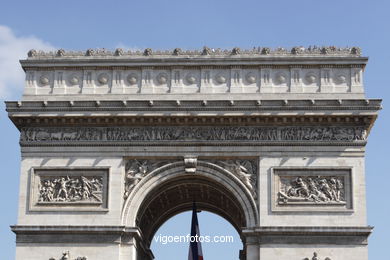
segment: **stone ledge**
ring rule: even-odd
[[[372,232],[373,228],[372,226],[344,226],[340,227],[334,226],[278,226],[269,226],[267,227],[260,227],[244,229],[243,232],[245,234],[253,234],[257,233],[264,234],[276,234],[274,235],[280,234],[301,235],[312,234],[312,235],[316,234],[343,235],[355,235],[359,234],[364,235],[368,235]]]
[[[261,244],[314,244],[343,245],[367,245],[367,237],[371,234],[373,227],[368,226],[366,227],[282,227],[258,227],[251,229],[243,229],[243,236],[249,241]],[[118,244],[123,243],[132,243],[132,238],[139,240],[143,237],[139,229],[122,226],[30,226],[16,225],[10,228],[17,236],[16,241],[18,243],[114,243]]]
[[[368,237],[371,233],[373,228],[369,226],[365,227],[282,227],[278,227],[259,227],[251,229],[244,229],[243,234],[246,238],[247,236],[252,243],[267,244],[301,244],[308,245],[312,244],[319,245],[317,244],[328,245],[368,245]]]
[[[141,231],[137,228],[133,228],[122,226],[33,226],[15,225],[10,228],[16,235],[16,243],[42,243],[46,244],[51,243],[106,243],[113,243],[117,244],[124,243],[134,243],[132,239],[134,238],[139,241],[144,240]]]

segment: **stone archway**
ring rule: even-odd
[[[237,175],[215,163],[194,159],[196,164],[191,166],[190,171],[184,160],[172,163],[167,163],[149,172],[133,189],[126,200],[122,217],[122,224],[126,226],[135,227],[139,229],[142,236],[143,252],[137,252],[137,258],[150,258],[150,253],[149,249],[153,236],[160,226],[167,220],[173,216],[185,211],[191,210],[192,202],[196,200],[197,206],[200,210],[205,210],[216,214],[224,218],[233,225],[242,238],[245,252],[245,237],[242,236],[242,229],[247,228],[256,227],[258,216],[256,201],[253,194]]]
[[[229,221],[239,232],[244,242],[247,260],[270,259],[302,259],[317,253],[321,259],[328,257],[335,260],[348,256],[360,260],[367,260],[367,238],[372,229],[366,222],[364,153],[368,135],[381,108],[381,100],[366,98],[362,81],[367,58],[360,55],[360,48],[336,48],[332,46],[323,48],[261,49],[233,51],[186,51],[183,56],[177,51],[114,52],[89,49],[85,52],[69,52],[47,53],[31,50],[27,59],[20,61],[26,73],[26,84],[22,100],[6,102],[9,117],[20,132],[21,159],[19,209],[18,224],[11,228],[16,234],[16,259],[58,259],[66,249],[68,259],[123,260],[150,259],[149,244],[155,230],[166,218],[189,209],[193,200],[197,200],[199,208],[216,213]],[[133,160],[138,160],[129,173],[125,165]],[[73,196],[62,195],[65,188]],[[306,192],[298,192],[302,187]]]

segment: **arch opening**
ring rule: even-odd
[[[245,215],[240,203],[236,200],[224,186],[209,179],[201,176],[185,176],[185,175],[165,182],[148,194],[141,206],[137,216],[136,226],[139,227],[148,245],[149,245],[157,229],[165,222],[172,217],[178,214],[192,209],[192,203],[195,202],[199,210],[206,211],[219,215],[228,221],[236,229],[238,233],[241,233],[241,228],[246,226]]]
[[[237,176],[231,172],[213,163],[202,161],[198,161],[195,173],[186,173],[184,163],[180,161],[176,162],[170,163],[164,165],[147,174],[134,188],[131,192],[125,203],[122,218],[122,222],[125,226],[138,228],[142,238],[141,244],[148,256],[141,259],[152,259],[151,255],[150,247],[153,237],[158,229],[169,219],[176,215],[192,209],[192,204],[195,201],[199,210],[213,213],[223,218],[232,225],[239,235],[242,241],[245,245],[245,237],[241,231],[245,228],[255,227],[258,220],[258,216],[256,204],[251,192]],[[240,260],[243,259],[241,255],[245,255],[245,248],[240,254]]]
[[[228,221],[216,214],[205,211],[201,211],[198,215],[198,219],[200,227],[200,234],[202,238],[201,242],[203,255],[204,259],[238,259],[243,253],[243,243],[238,232]],[[185,211],[187,212],[180,213],[167,220],[157,231],[154,236],[150,247],[155,259],[167,259],[172,258],[173,254],[175,259],[188,259],[189,243],[188,238],[190,231],[190,226],[192,215],[192,211]]]

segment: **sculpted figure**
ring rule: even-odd
[[[40,191],[39,197],[39,201],[53,201],[54,199],[54,190],[53,186],[54,186],[50,180],[46,180],[42,186],[40,188],[39,193]]]
[[[148,171],[148,167],[147,165],[148,161],[139,162],[138,160],[132,160],[130,165],[129,168],[126,173],[125,192],[124,196],[126,199],[129,195],[131,191],[142,179],[147,173]]]
[[[244,183],[244,185],[248,187],[255,199],[256,197],[257,199],[257,191],[256,182],[257,176],[254,167],[250,161],[248,160],[230,160],[226,161],[217,161],[216,164],[220,165],[225,168],[229,170]]]
[[[241,165],[239,161],[235,161],[233,166],[234,172],[244,183],[247,186],[251,188],[252,188],[252,180],[253,174],[249,172],[248,168],[244,167],[246,166]]]
[[[336,200],[339,201],[343,198],[341,198],[343,187],[344,189],[344,186],[341,180],[339,179],[337,179],[336,182],[336,190],[337,188],[336,196]]]
[[[64,177],[60,179],[59,182],[60,187],[58,191],[57,198],[58,200],[61,197],[66,200],[68,200],[68,197],[67,184],[70,180],[68,176],[67,179],[67,181]]]
[[[333,200],[334,199],[332,194],[332,190],[328,183],[326,179],[325,178],[319,181],[320,189],[330,200]]]
[[[69,252],[63,252],[63,256],[59,259],[62,260],[69,260]]]
[[[313,254],[313,258],[312,256],[311,260],[320,260],[320,258],[319,258],[317,253],[315,251]],[[326,257],[325,260],[332,260],[328,257]],[[304,260],[309,260],[309,258],[304,258]]]
[[[81,190],[79,179],[73,179],[70,181],[69,192],[69,197],[74,200],[79,199],[81,197],[80,194],[80,188]]]
[[[91,184],[88,180],[88,179],[82,177],[82,192],[81,190],[82,197],[84,200],[88,200],[86,199],[90,198],[91,194],[90,190],[91,186]]]
[[[337,201],[339,200],[338,197],[338,193],[337,182],[335,178],[331,178],[329,182],[330,190],[332,196],[332,200],[333,199]]]
[[[305,182],[301,179],[303,178],[298,177],[296,181],[297,189],[297,193],[299,196],[306,197],[309,195],[309,191],[307,186]]]
[[[318,187],[314,187],[311,193],[308,197],[308,199],[310,199],[317,202],[323,202],[328,201],[328,199],[325,194],[321,191],[316,188]]]
[[[305,198],[309,196],[309,190],[307,185],[301,177],[297,177],[297,178],[293,183],[293,187],[290,188],[287,193],[288,196],[299,197],[303,197]]]

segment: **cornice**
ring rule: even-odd
[[[376,117],[375,115],[284,115],[263,115],[241,116],[230,116],[222,115],[218,116],[212,115],[194,116],[188,115],[174,116],[147,116],[143,115],[125,116],[64,116],[24,116],[10,117],[18,128],[29,126],[33,127],[60,126],[139,126],[148,126],[169,125],[174,126],[189,125],[193,126],[210,125],[217,125],[221,126],[228,125],[242,125],[285,126],[291,125],[296,126],[325,125],[334,125],[332,126],[342,125],[359,126],[372,124]]]
[[[40,101],[6,102],[9,117],[18,128],[38,126],[42,127],[49,126],[120,126],[197,125],[244,125],[281,126],[336,125],[367,126],[369,131],[377,116],[377,112],[381,109],[381,100],[267,100],[261,101],[257,100],[195,101],[158,101],[143,101]]]
[[[305,110],[316,111],[320,110],[327,111],[352,111],[356,110],[369,111],[376,111],[381,109],[381,99],[316,99],[299,100],[293,99],[285,99],[283,100],[130,100],[132,101],[124,100],[66,101],[6,101],[7,111],[11,113],[20,112],[56,112],[65,111],[69,112],[73,111],[77,112],[86,111],[179,111],[241,111],[300,111]]]
[[[122,226],[108,226],[104,225],[100,226],[93,226],[89,225],[85,226],[71,225],[12,225],[10,227],[13,232],[17,234],[36,233],[50,233],[54,232],[69,233],[81,233],[85,232],[90,233],[98,233],[102,232],[107,233],[131,233],[140,234],[140,230],[137,228],[133,228]]]
[[[55,69],[74,70],[118,69],[119,66],[123,69],[137,69],[154,67],[167,68],[181,66],[188,69],[201,69],[206,67],[210,69],[222,68],[229,69],[233,66],[267,68],[289,68],[292,66],[301,66],[304,68],[319,68],[323,67],[332,68],[341,68],[364,67],[369,59],[366,57],[307,57],[287,57],[241,57],[233,58],[223,57],[197,58],[193,57],[184,59],[184,58],[169,57],[163,59],[153,58],[143,59],[145,58],[119,59],[108,58],[103,59],[99,58],[89,59],[79,59],[75,60],[71,59],[57,59],[21,60],[20,62],[24,71],[33,70],[51,70]]]

